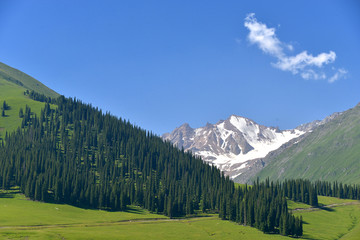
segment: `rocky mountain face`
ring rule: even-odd
[[[194,129],[186,123],[177,128],[170,133],[167,133],[162,136],[163,139],[171,142],[177,146],[202,157],[203,160],[210,164],[213,164],[237,182],[243,183],[247,182],[267,165],[272,156],[276,155],[300,141],[316,128],[329,122],[342,113],[335,113],[322,120],[318,120],[305,124],[303,124],[296,128],[291,130],[281,130],[277,128],[262,126],[251,120],[246,118],[234,115],[225,120],[222,120],[215,124],[208,123],[206,126]]]
[[[173,131],[162,136],[163,139],[170,141],[180,148],[183,148],[187,151],[191,151],[195,154],[201,156],[204,161],[215,165],[228,175],[233,178],[248,170],[252,165],[253,160],[265,157],[268,153],[277,149],[287,142],[304,134],[306,132],[298,129],[281,131],[277,128],[262,126],[249,119],[243,117],[232,115],[226,120],[222,120],[215,124],[208,123],[205,127],[194,129],[189,126],[189,124],[184,124]]]
[[[317,127],[327,123],[329,122],[338,116],[342,114],[342,112],[336,112],[321,120],[316,120],[309,123],[306,123],[299,126],[295,129],[306,132],[310,132]]]

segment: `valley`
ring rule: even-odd
[[[198,129],[192,129],[187,123],[171,133],[163,136],[168,142],[163,143],[160,138],[132,125],[128,122],[100,111],[79,101],[62,97],[51,99],[52,91],[39,94],[22,83],[23,79],[9,81],[4,74],[0,78],[0,99],[10,106],[5,111],[6,116],[0,117],[1,138],[5,145],[1,149],[0,196],[0,236],[5,239],[126,239],[130,238],[143,239],[285,239],[287,235],[297,236],[295,230],[301,217],[302,236],[306,239],[347,239],[357,239],[357,234],[360,230],[360,201],[318,196],[314,200],[315,188],[308,182],[298,181],[281,185],[268,181],[250,186],[235,184],[212,165],[218,166],[223,172],[235,179],[247,173],[259,161],[264,161],[260,170],[255,172],[260,174],[277,160],[265,161],[268,157],[280,156],[295,147],[307,142],[313,136],[326,136],[326,129],[335,129],[334,124],[343,129],[340,123],[349,120],[346,136],[357,138],[352,126],[357,127],[357,108],[290,130],[282,131],[278,129],[259,125],[247,118],[232,115],[229,119]],[[282,218],[263,224],[259,214],[265,214],[272,218],[279,213]],[[291,194],[285,190],[294,184],[300,189]],[[11,68],[7,68],[15,76],[26,76]],[[19,114],[20,108],[29,110],[24,117]],[[343,130],[337,130],[335,141],[343,134]],[[188,152],[183,152],[171,145],[169,141]],[[292,194],[296,198],[303,202],[290,201]],[[345,186],[346,194],[350,196],[350,186]],[[289,197],[284,205],[284,195]],[[351,191],[358,191],[355,184]],[[306,205],[305,200],[315,206]],[[194,157],[189,151],[196,151]],[[266,195],[272,197],[266,198],[258,197]],[[292,224],[288,230],[285,224]],[[331,231],[325,231],[330,225]],[[14,166],[31,166],[30,168]],[[175,181],[171,176],[177,176]],[[353,177],[348,182],[353,183]],[[267,208],[260,207],[267,204]]]
[[[360,24],[359,3],[355,1],[262,1],[146,1],[86,1],[21,1],[1,0],[0,8],[0,240],[75,240],[79,239],[108,240],[116,239],[165,240],[201,239],[206,240],[288,240],[293,239],[316,240],[360,240],[360,70],[358,66],[360,47]]]

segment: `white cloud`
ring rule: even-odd
[[[300,71],[308,67],[310,67],[315,66],[321,68],[324,64],[328,64],[335,61],[336,57],[336,56],[335,52],[331,51],[328,53],[322,53],[315,57],[312,55],[307,53],[307,51],[303,51],[295,56],[278,57],[279,61],[273,66],[277,67],[282,70],[286,71],[290,71],[294,74],[296,74]]]
[[[338,80],[338,79],[346,77],[346,75],[348,72],[348,71],[342,68],[338,69],[336,73],[331,77],[328,80],[329,83],[332,83]]]
[[[251,43],[256,44],[266,53],[268,53],[275,56],[279,56],[279,57],[283,55],[283,48],[280,46],[282,45],[278,38],[276,37],[274,28],[268,28],[265,24],[258,22],[256,18],[254,13],[249,13],[245,19],[245,23],[244,24],[250,31],[248,38]]]
[[[315,56],[304,51],[294,56],[290,56],[285,53],[285,49],[293,51],[294,47],[290,44],[282,43],[277,37],[275,33],[275,28],[269,28],[263,23],[257,21],[254,13],[249,13],[245,19],[244,26],[249,29],[248,39],[250,43],[255,44],[265,53],[277,58],[277,62],[271,64],[275,67],[284,71],[289,71],[294,74],[298,74],[305,79],[312,79],[316,80],[321,79],[326,79],[326,74],[322,71],[323,66],[334,62],[336,58],[336,54],[333,50],[328,53],[321,53]],[[336,73],[328,80],[331,83],[343,77],[347,74],[347,71],[343,69],[338,69]]]
[[[322,79],[326,79],[326,77],[325,73],[318,73],[310,69],[308,70],[302,71],[301,73],[301,77],[307,80],[310,79],[318,80]]]

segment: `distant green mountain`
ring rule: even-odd
[[[55,98],[60,96],[60,95],[37,80],[30,76],[20,71],[5,64],[0,62],[0,79],[6,80],[6,81],[14,83],[28,90],[32,90],[38,93],[43,94],[49,97]]]
[[[306,178],[312,180],[318,180],[337,181],[345,183],[360,183],[360,103],[357,106],[344,112],[329,122],[317,128],[299,141],[295,142],[284,150],[274,154],[266,159],[266,166],[252,179],[260,178],[260,180],[268,177],[272,180],[282,180],[286,178]]]

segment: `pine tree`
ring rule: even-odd
[[[23,108],[20,108],[19,113],[19,117],[22,118],[24,117]]]

